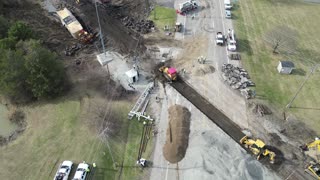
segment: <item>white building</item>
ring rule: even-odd
[[[294,64],[293,62],[289,61],[279,61],[279,63],[277,69],[279,73],[284,74],[291,74],[292,70],[295,69]]]

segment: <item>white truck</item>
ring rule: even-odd
[[[180,12],[184,14],[184,13],[188,13],[187,12],[198,8],[198,5],[195,0],[191,0],[187,1],[179,5],[179,8]]]
[[[68,180],[69,175],[71,171],[73,164],[73,162],[71,161],[63,161],[63,162],[60,166],[57,172],[56,173],[54,180]]]
[[[230,51],[236,51],[236,47],[237,45],[235,37],[234,30],[230,30],[229,28],[228,33],[228,42],[227,49]]]
[[[85,163],[80,163],[78,166],[75,174],[73,180],[85,180],[87,175],[89,171],[89,165],[84,162]]]
[[[221,33],[223,32],[217,32],[216,37],[216,44],[218,45],[222,45],[220,46],[224,45],[224,42],[225,38],[223,34]]]
[[[226,10],[231,10],[232,6],[231,2],[229,1],[231,0],[224,0],[225,11]]]

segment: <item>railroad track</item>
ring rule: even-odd
[[[218,109],[214,106],[205,98],[201,95],[188,84],[180,78],[179,79],[171,84],[171,86],[175,89],[183,96],[187,99],[197,108],[204,114],[214,123],[239,144],[242,146],[240,143],[240,139],[246,135],[241,131],[241,128],[230,119]]]

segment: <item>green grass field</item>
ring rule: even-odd
[[[239,50],[242,54],[242,63],[249,73],[256,84],[257,98],[266,100],[282,112],[296,92],[303,81],[310,72],[310,68],[315,64],[320,63],[320,38],[318,38],[320,13],[320,4],[313,4],[294,1],[252,0],[238,1],[235,7],[233,21],[239,44]],[[287,111],[303,121],[310,127],[320,133],[320,101],[319,94],[320,84],[320,66],[317,70],[307,82],[289,110]],[[295,53],[289,53],[285,50],[277,54],[272,54],[272,46],[264,39],[271,30],[284,25],[297,32],[294,35],[286,34],[289,38],[296,39],[297,47]],[[276,70],[279,60],[290,60],[294,62],[296,69],[292,75],[280,75]]]
[[[135,167],[121,172],[113,168],[113,163],[108,149],[105,143],[102,143],[90,124],[91,119],[86,116],[90,108],[90,99],[84,97],[81,101],[77,100],[63,100],[54,103],[42,105],[36,105],[32,107],[25,108],[27,118],[28,126],[25,132],[14,141],[7,146],[0,148],[0,179],[7,179],[14,180],[23,179],[27,180],[42,179],[52,179],[60,163],[64,160],[71,160],[76,163],[84,161],[91,163],[95,162],[97,165],[94,175],[94,179],[116,179],[122,172],[122,179],[131,179],[143,173],[135,171]],[[119,119],[123,120],[120,131],[116,137],[110,138],[110,144],[112,153],[117,164],[121,164],[123,161],[133,166],[135,165],[135,161],[133,157],[137,156],[137,143],[140,139],[141,134],[137,132],[142,131],[142,124],[136,121],[128,121],[126,116],[132,104],[122,101],[112,103],[112,110]],[[132,157],[132,160],[126,159]]]
[[[159,30],[163,31],[163,29],[167,24],[170,28],[174,28],[176,20],[176,10],[174,9],[160,6],[156,6],[152,12],[150,14],[149,19],[154,21],[156,25],[156,26]]]

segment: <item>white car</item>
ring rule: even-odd
[[[60,166],[55,176],[54,180],[68,180],[69,175],[71,171],[73,164],[73,162],[71,161],[63,161],[63,162]]]
[[[236,41],[229,41],[227,47],[228,50],[231,51],[236,51]]]
[[[88,164],[84,163],[80,163],[78,166],[75,174],[73,180],[85,180],[86,177],[88,172],[89,166]]]

